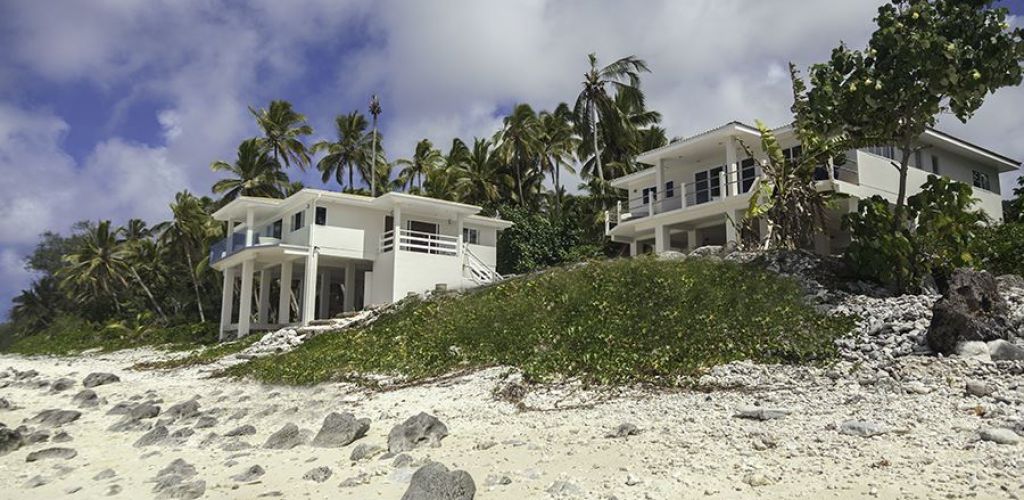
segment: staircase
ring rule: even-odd
[[[468,277],[478,285],[493,283],[501,280],[504,278],[485,263],[469,249],[468,245],[463,245],[464,265],[464,270]]]

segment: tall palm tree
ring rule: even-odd
[[[223,194],[220,202],[225,203],[234,199],[239,196],[255,196],[277,198],[282,198],[284,190],[289,182],[288,176],[280,170],[280,164],[272,157],[263,151],[259,145],[259,139],[249,139],[240,144],[235,162],[231,164],[223,161],[216,161],[211,164],[212,171],[225,171],[231,173],[233,177],[221,180],[213,185],[212,191],[217,194]]]
[[[560,173],[563,168],[574,174],[572,166],[575,158],[574,152],[578,145],[578,139],[575,135],[571,121],[571,112],[566,104],[562,103],[552,112],[542,112],[539,116],[540,147],[538,152],[540,171],[550,174],[554,188],[554,198],[556,209],[560,211],[561,199],[564,191],[561,186]]]
[[[472,148],[467,148],[466,153],[458,157],[455,167],[458,171],[456,183],[456,189],[459,201],[478,205],[488,208],[492,208],[499,204],[502,192],[513,189],[514,182],[507,173],[502,170],[493,153],[493,145],[487,138],[476,138]]]
[[[515,191],[519,204],[523,205],[527,203],[525,184],[533,172],[527,171],[533,169],[540,149],[540,129],[536,114],[528,104],[517,104],[511,114],[504,118],[503,127],[495,136],[495,141],[498,145],[496,153],[500,161],[513,170],[515,177]]]
[[[399,184],[405,187],[409,192],[422,193],[422,179],[435,169],[440,168],[444,161],[443,157],[428,139],[423,139],[417,143],[412,159],[398,159],[395,164],[403,166],[398,176]]]
[[[277,162],[287,166],[294,164],[303,170],[310,164],[310,157],[302,140],[303,136],[311,135],[314,129],[306,123],[306,117],[302,114],[294,111],[290,102],[282,100],[273,100],[267,108],[255,109],[249,106],[249,111],[256,119],[257,123],[264,135],[258,139],[258,143],[262,150],[269,153]]]
[[[372,116],[372,142],[371,161],[372,165],[371,172],[371,196],[376,197],[377,193],[377,176],[379,165],[377,153],[379,137],[378,136],[378,119],[380,114],[382,114],[382,109],[379,98],[375,95],[372,95],[369,105],[369,111]]]
[[[598,115],[604,119],[615,115],[616,106],[612,96],[608,91],[609,86],[613,88],[616,95],[623,95],[624,99],[637,104],[639,108],[643,108],[644,97],[639,87],[640,82],[639,73],[649,71],[646,62],[634,56],[621,58],[602,68],[598,68],[598,60],[593,52],[588,57],[591,68],[585,73],[581,91],[574,106],[575,122],[579,135],[590,140],[588,148],[580,150],[580,157],[593,155],[592,175],[596,174],[603,184],[605,177],[600,155],[599,136],[608,137],[607,133],[603,134],[598,129]]]
[[[58,312],[59,306],[63,301],[63,296],[60,292],[57,281],[49,276],[45,276],[39,280],[34,282],[31,286],[12,299],[13,305],[9,318],[14,322],[25,326],[31,332],[39,331],[48,326]]]
[[[175,200],[170,206],[173,218],[154,227],[160,242],[167,247],[175,250],[184,255],[193,287],[198,314],[201,322],[206,321],[200,289],[199,278],[202,256],[210,240],[218,236],[220,232],[220,225],[216,223],[205,209],[201,200],[187,191],[176,192]]]
[[[336,141],[319,141],[311,147],[313,152],[326,152],[325,156],[317,162],[317,168],[322,174],[322,181],[326,183],[333,174],[339,185],[344,185],[343,179],[344,169],[348,167],[348,190],[355,191],[355,169],[359,169],[363,181],[369,183],[373,175],[371,171],[372,160],[375,150],[373,143],[373,135],[366,132],[368,124],[364,116],[356,110],[346,115],[338,115],[335,120],[337,136]]]

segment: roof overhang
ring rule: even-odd
[[[1020,168],[1021,162],[943,132],[928,128],[919,140],[926,144],[934,144],[948,146],[964,156],[978,161],[995,168],[1002,173],[1015,171]]]
[[[723,140],[731,136],[749,140],[760,139],[760,133],[756,127],[735,121],[681,140],[676,141],[662,147],[642,153],[637,158],[638,162],[656,166],[659,161],[681,156],[689,149],[697,145],[703,145],[710,141]]]
[[[239,196],[213,213],[212,216],[215,220],[225,221],[230,220],[245,220],[249,210],[253,210],[255,216],[258,217],[264,214],[268,214],[276,210],[284,204],[285,200],[280,199],[257,197],[243,196]]]
[[[487,217],[478,215],[473,215],[466,218],[466,222],[470,222],[474,225],[494,228],[500,231],[512,227],[515,223],[498,218]]]

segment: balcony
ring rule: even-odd
[[[228,251],[228,239],[225,238],[211,245],[210,250],[209,264],[213,264],[230,256],[246,248],[246,234],[242,232],[231,234],[232,242],[231,251]],[[253,244],[248,247],[263,246],[267,246],[280,244],[280,239],[261,235],[253,234]]]
[[[381,235],[379,247],[381,253],[393,252],[397,244],[397,250],[449,256],[458,256],[458,237],[402,229],[398,229],[396,237],[396,230],[387,231]]]

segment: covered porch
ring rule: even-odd
[[[220,339],[241,338],[253,331],[275,330],[287,326],[308,325],[312,320],[332,318],[339,314],[362,309],[367,301],[365,294],[367,273],[372,271],[372,262],[321,254],[317,251],[273,247],[262,249],[250,249],[230,257],[222,269],[223,279]]]

